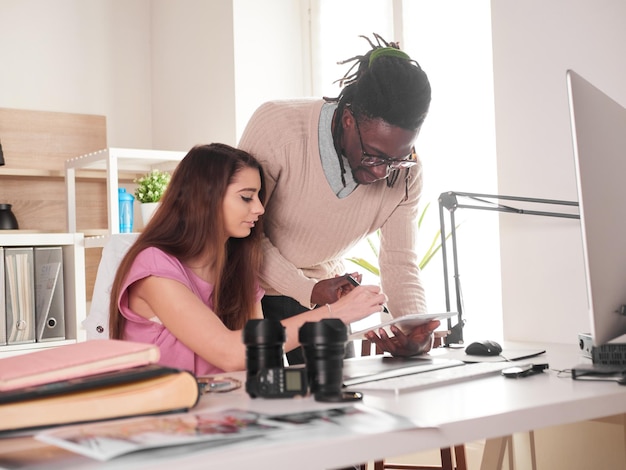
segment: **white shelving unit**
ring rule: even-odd
[[[67,215],[68,225],[67,230],[72,233],[77,231],[76,222],[77,207],[76,190],[76,170],[102,170],[106,171],[107,187],[107,201],[108,227],[104,230],[105,235],[119,233],[118,182],[120,171],[136,174],[138,176],[143,175],[153,169],[173,170],[187,152],[138,149],[116,148],[108,148],[65,161],[65,176],[67,195]],[[86,239],[86,248],[101,246],[106,242],[106,235]]]
[[[84,237],[82,233],[36,233],[17,230],[15,231],[0,231],[0,246],[4,247],[41,246],[61,246],[63,251],[64,296],[65,306],[65,340],[56,341],[38,342],[0,346],[0,357],[4,357],[23,353],[39,349],[84,341],[86,337],[82,324],[86,316],[85,254]]]

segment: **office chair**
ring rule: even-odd
[[[107,339],[109,336],[108,325],[108,321],[110,298],[110,294],[114,278],[119,264],[131,245],[135,242],[140,233],[111,234],[102,251],[101,260],[98,267],[89,313],[82,324],[86,331],[87,340],[98,339]]]
[[[457,446],[440,449],[441,462],[441,466],[393,463],[382,460],[374,462],[374,470],[467,470],[467,463],[466,459],[465,446],[462,444]],[[369,340],[363,339],[361,345],[361,356],[368,356],[372,354],[372,344]],[[375,348],[375,354],[382,354],[383,352],[377,345]],[[437,341],[441,342],[441,336],[435,338],[435,347],[438,346]],[[451,455],[454,449],[454,459]],[[361,466],[362,470],[365,470],[365,467]]]

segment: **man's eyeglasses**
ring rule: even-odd
[[[371,167],[386,165],[390,169],[394,169],[409,168],[417,164],[417,157],[414,146],[412,147],[411,152],[408,156],[402,159],[395,159],[384,156],[370,154],[365,152],[362,138],[357,119],[353,115],[361,148],[362,157],[361,158],[361,165]]]

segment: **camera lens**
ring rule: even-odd
[[[299,329],[299,340],[304,350],[306,364],[311,392],[315,394],[315,399],[321,401],[328,401],[341,396],[343,381],[343,362],[345,354],[345,347],[347,340],[347,327],[340,319],[325,319],[318,322],[307,322]]]
[[[266,319],[255,319],[247,321],[243,331],[243,340],[246,347],[246,367],[247,373],[246,390],[251,397],[255,397],[258,393],[256,379],[258,372],[263,369],[269,369],[283,366],[283,355],[284,351],[283,347],[285,340],[285,331],[283,326],[278,320]]]

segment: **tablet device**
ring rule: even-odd
[[[455,366],[461,366],[465,364],[461,360],[433,357],[428,355],[424,355],[413,357],[397,357],[385,355],[375,355],[371,356],[345,359],[343,369],[343,385],[346,387],[386,379],[432,371]]]
[[[433,320],[441,320],[453,317],[459,314],[456,312],[444,312],[442,313],[420,314],[411,314],[391,319],[352,333],[349,336],[348,340],[363,339],[366,332],[373,331],[377,332],[379,328],[384,328],[388,335],[392,338],[393,334],[389,327],[395,325],[404,331],[409,331],[417,326],[427,323]]]

